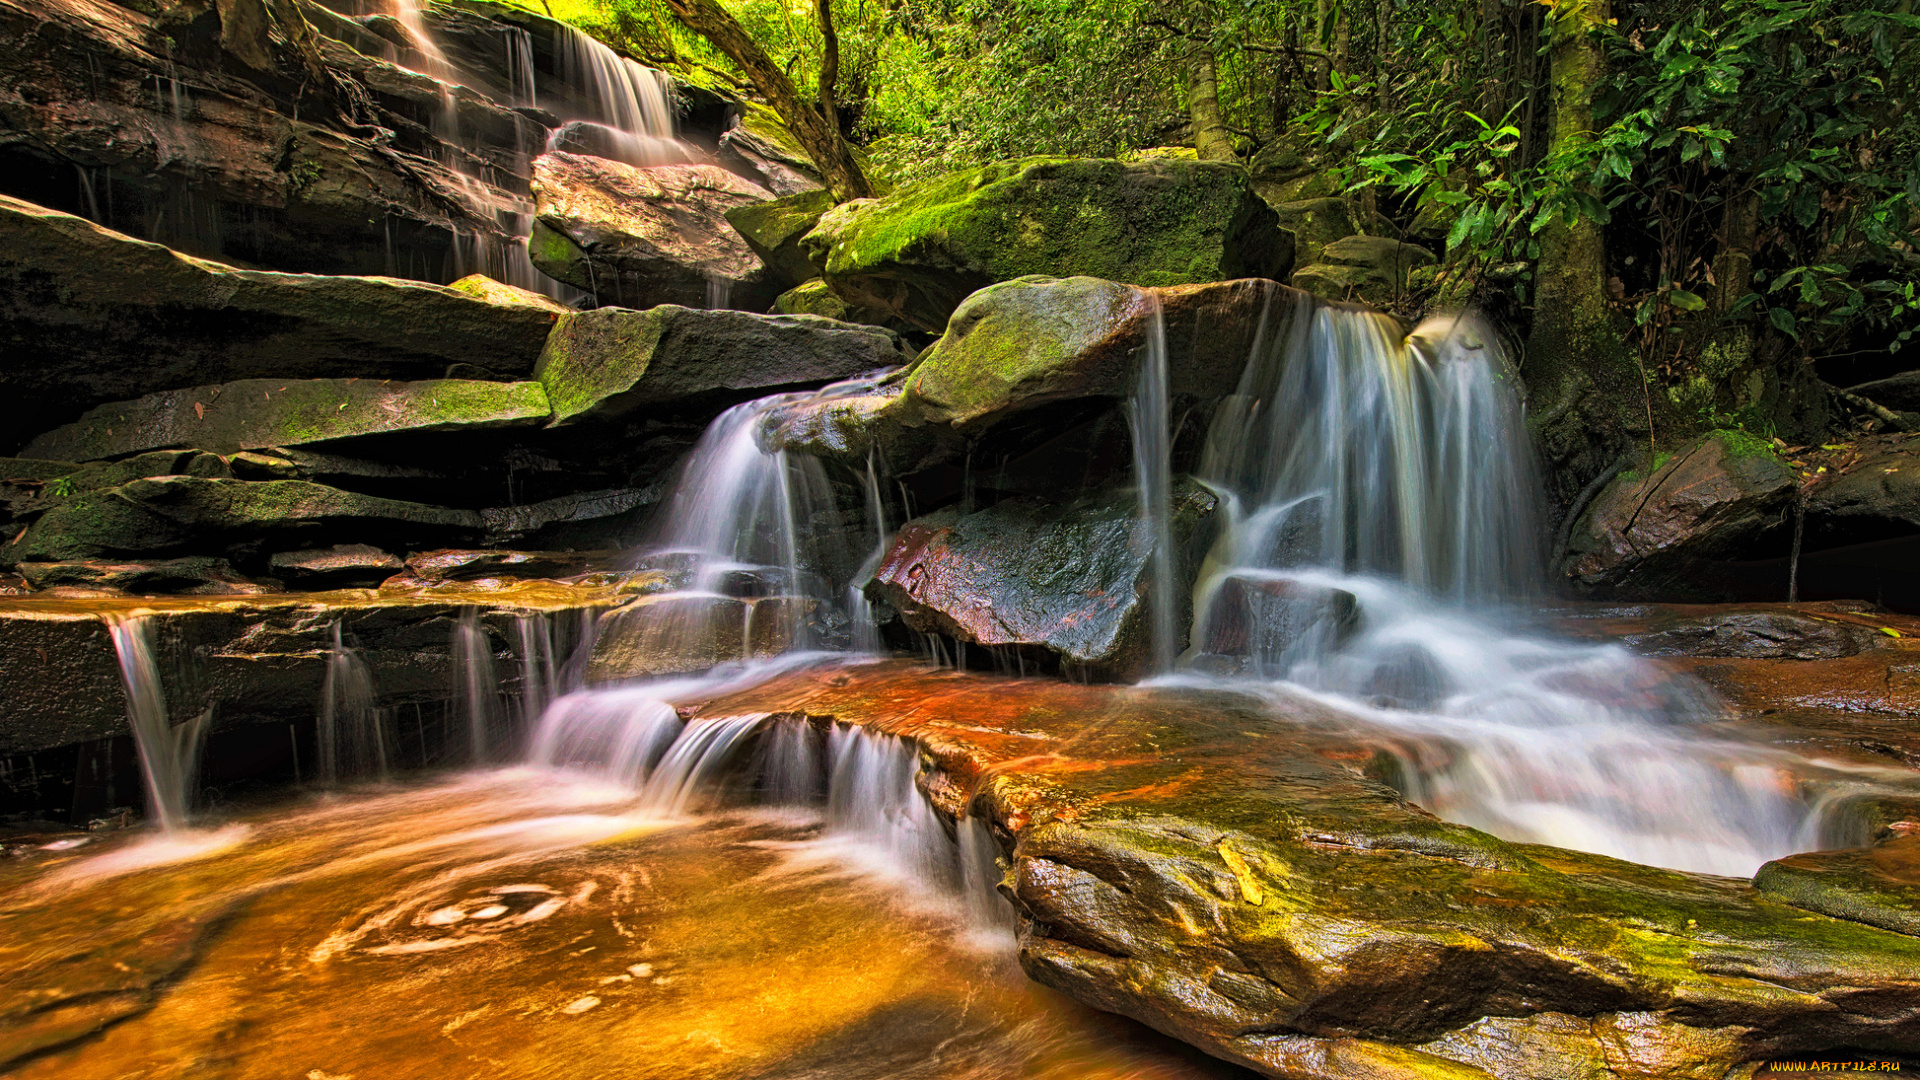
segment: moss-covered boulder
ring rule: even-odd
[[[737,207],[726,212],[726,219],[764,263],[790,287],[820,277],[820,270],[809,258],[801,243],[802,238],[816,227],[822,215],[834,206],[831,194],[823,189]]]
[[[224,454],[389,433],[476,430],[543,425],[550,415],[545,391],[539,382],[502,383],[472,380],[430,380],[410,383],[362,379],[249,380],[166,391],[94,408],[75,423],[41,434],[29,444],[29,454],[85,461],[113,458],[163,447],[190,447]]]
[[[819,384],[906,362],[910,358],[894,332],[812,316],[772,316],[665,305],[644,311],[605,309],[568,316],[555,328],[536,372],[546,389],[556,426],[608,419],[646,408],[680,407],[697,402],[722,402],[767,394],[775,390]]]
[[[485,275],[475,273],[451,282],[447,287],[490,303],[531,308],[557,314],[569,313],[573,309],[543,294],[503,283]]]
[[[1379,307],[1389,306],[1406,294],[1413,270],[1436,263],[1435,255],[1423,248],[1381,236],[1353,235],[1326,244],[1319,252],[1314,262],[1295,271],[1291,280],[1294,287],[1332,301],[1360,302]]]
[[[782,284],[725,219],[728,211],[770,199],[772,193],[733,173],[712,165],[675,165],[640,168],[600,158],[554,152],[534,162],[535,221],[527,246],[534,265],[551,277],[589,292],[603,305],[646,307],[661,304],[767,310]]]
[[[59,501],[0,550],[0,564],[189,555],[250,555],[264,546],[288,550],[330,542],[373,542],[402,549],[455,544],[480,538],[484,525],[477,512],[374,497],[298,480],[258,481],[158,475]]]
[[[1044,665],[1101,678],[1128,678],[1142,673],[1151,663],[1150,572],[1155,547],[1132,490],[1100,492],[1067,505],[1021,496],[968,515],[952,507],[905,523],[865,591],[892,608],[914,630],[945,635],[957,641],[1024,653]],[[1172,531],[1179,582],[1187,582],[1213,537],[1216,498],[1189,480],[1174,488]],[[1176,612],[1188,604],[1186,595],[1175,595]]]
[[[1295,270],[1320,261],[1322,253],[1328,245],[1352,236],[1384,234],[1390,225],[1378,215],[1368,213],[1352,200],[1330,196],[1321,196],[1282,203],[1274,207],[1279,223],[1293,238]]]
[[[716,161],[782,197],[824,188],[816,167],[801,145],[771,108],[754,102],[744,102],[740,113],[718,140]]]
[[[316,276],[249,271],[194,258],[99,227],[87,220],[0,196],[0,445],[6,450],[103,402],[133,399],[165,388],[253,378],[348,377],[410,379],[441,377],[450,364],[468,364],[507,376],[531,371],[556,313],[530,303],[482,298],[447,287],[388,278]]]
[[[1134,285],[1163,286],[1253,277],[1281,277],[1290,269],[1291,251],[1271,209],[1252,192],[1244,170],[1224,163],[1170,160],[1129,163],[1096,159],[1033,158],[987,165],[902,187],[885,199],[852,201],[828,211],[802,243],[836,293],[853,303],[895,313],[911,324],[937,334],[964,298],[986,285],[1032,274],[1085,274]]]
[[[1767,442],[1742,432],[1716,431],[1641,467],[1622,472],[1602,490],[1570,532],[1565,571],[1574,585],[1593,596],[1626,598],[1715,600],[1738,595],[1731,562],[1754,557],[1759,536],[1781,525],[1789,511],[1796,487],[1794,473]],[[1784,577],[1777,591],[1784,596]]]

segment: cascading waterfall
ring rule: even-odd
[[[1151,588],[1149,604],[1153,672],[1164,672],[1172,668],[1176,652],[1177,614],[1174,609],[1176,563],[1171,524],[1171,417],[1168,364],[1163,312],[1157,296],[1149,292],[1148,333],[1128,411],[1142,521],[1146,524],[1143,540],[1150,545],[1149,562]]]
[[[454,626],[452,656],[454,679],[454,700],[467,727],[469,760],[474,764],[483,764],[493,759],[501,716],[501,705],[491,637],[480,623],[478,609],[464,609]]]
[[[316,737],[321,784],[331,787],[345,779],[364,776],[387,777],[390,766],[384,715],[377,706],[372,672],[357,650],[345,644],[341,622],[335,619],[331,628],[331,647],[327,656],[327,668],[321,694]]]
[[[1407,797],[1444,817],[1502,835],[1686,869],[1747,875],[1768,858],[1805,848],[1818,827],[1795,792],[1787,762],[1770,750],[1702,736],[1696,726],[1719,717],[1709,694],[1612,646],[1567,644],[1528,629],[1516,603],[1538,593],[1543,580],[1533,508],[1540,500],[1514,380],[1494,333],[1474,317],[1430,320],[1408,337],[1386,315],[1332,307],[1275,292],[1238,392],[1218,408],[1203,455],[1199,476],[1220,494],[1227,522],[1195,585],[1191,642],[1180,679],[1228,680],[1258,694],[1309,695],[1379,732],[1398,764]]]
[[[580,93],[578,104],[541,94],[541,104],[565,118],[599,125],[618,158],[639,167],[688,161],[687,148],[675,138],[671,82],[664,73],[627,60],[590,35],[565,26],[555,40],[556,64],[560,81]],[[551,140],[559,137],[561,128],[550,136],[549,150],[554,148]]]
[[[173,725],[153,650],[151,618],[138,616],[107,618],[106,623],[117,655],[130,724],[145,780],[151,814],[166,832],[178,832],[186,827],[199,764],[200,748],[213,713],[210,708],[182,725]]]

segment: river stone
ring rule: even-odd
[[[1712,600],[1731,596],[1725,562],[1747,556],[1756,538],[1789,515],[1796,482],[1791,469],[1762,440],[1737,432],[1714,432],[1663,458],[1652,472],[1625,471],[1603,489],[1570,532],[1566,572],[1574,586],[1595,597]]]
[[[1920,533],[1920,454],[1896,444],[1869,445],[1859,459],[1838,474],[1810,486],[1807,493],[1805,541],[1810,549],[1905,537]]]
[[[192,447],[222,454],[399,432],[446,432],[536,426],[550,419],[546,393],[539,382],[502,383],[471,380],[381,381],[362,379],[275,380],[256,379],[159,392],[135,400],[105,404],[88,412],[77,422],[40,435],[29,444],[28,453],[91,460],[117,457],[161,447]]]
[[[1123,400],[1134,391],[1156,304],[1162,313],[1172,397],[1183,402],[1211,402],[1233,392],[1263,324],[1269,335],[1280,334],[1308,301],[1304,294],[1259,279],[1146,289],[1088,277],[1056,278],[1032,276],[992,285],[968,297],[954,314],[946,333],[918,359],[903,381],[890,384],[881,394],[800,404],[775,413],[770,442],[797,451],[863,460],[871,449],[897,474],[959,455],[986,430],[1022,414],[1053,403],[1086,399]]]
[[[374,586],[402,571],[405,564],[396,556],[367,544],[343,544],[328,548],[277,552],[268,559],[268,573],[291,586],[308,590],[321,590]]]
[[[1833,917],[1862,923],[1920,938],[1920,823],[1899,822],[1890,837],[1870,847],[1800,854],[1767,863],[1754,877],[1755,888],[1788,904]]]
[[[597,158],[555,152],[535,159],[533,184],[537,218],[527,246],[534,265],[552,277],[592,293],[600,304],[640,307],[667,304],[765,311],[782,286],[725,218],[726,211],[771,199],[771,192],[713,165],[673,165],[642,168]]]
[[[726,211],[726,219],[762,261],[790,287],[820,277],[820,269],[811,262],[801,243],[802,238],[817,225],[821,216],[835,205],[830,192],[820,189],[759,203],[748,204]]]
[[[477,512],[372,497],[298,480],[259,482],[179,476],[136,479],[120,486],[67,499],[48,510],[0,552],[0,564],[247,551],[264,542],[292,548],[331,538],[346,541],[376,540],[405,548],[479,537],[484,526]]]
[[[1385,237],[1353,235],[1328,243],[1319,253],[1316,261],[1295,271],[1291,283],[1297,288],[1333,302],[1358,301],[1377,307],[1385,307],[1402,298],[1408,290],[1409,276],[1415,268],[1435,264],[1435,257],[1424,248]]]
[[[1702,615],[1676,615],[1658,619],[1655,629],[1626,635],[1620,640],[1641,655],[1813,661],[1852,657],[1876,645],[1879,632],[1867,626],[1788,611],[1737,611]]]
[[[887,198],[856,200],[829,210],[802,243],[837,295],[857,305],[887,311],[928,332],[939,333],[965,297],[990,284],[1033,274],[1085,274],[1134,285],[1165,286],[1252,277],[1280,278],[1290,269],[1291,256],[1272,211],[1251,191],[1244,170],[1224,163],[1159,159],[1134,163],[1092,159],[1032,158],[986,165],[902,187]]]
[[[898,336],[890,331],[812,316],[768,316],[736,311],[706,311],[664,304],[646,311],[605,309],[566,316],[554,330],[536,370],[552,404],[555,426],[605,420],[643,409],[761,396],[777,390],[824,383],[909,361]]]
[[[450,364],[467,363],[510,374],[531,371],[556,314],[524,303],[493,303],[447,287],[387,278],[310,276],[243,270],[191,257],[101,228],[88,221],[0,196],[0,428],[24,436],[72,419],[88,408],[173,387],[252,378],[290,379],[340,375],[373,379],[438,377]]]
[[[35,589],[77,588],[129,594],[158,595],[253,595],[281,591],[276,584],[255,582],[239,574],[226,559],[195,556],[164,561],[115,563],[75,561],[19,564],[18,571]]]
[[[870,597],[890,605],[912,629],[970,643],[1051,656],[1064,667],[1098,677],[1124,679],[1141,673],[1153,662],[1149,605],[1153,538],[1139,517],[1137,497],[1130,491],[1102,493],[1068,505],[1020,496],[968,515],[952,507],[905,523],[865,590]],[[1174,489],[1172,531],[1177,569],[1176,612],[1186,610],[1191,571],[1212,540],[1216,499],[1209,491],[1188,480]]]

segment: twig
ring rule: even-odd
[[[1917,429],[1894,412],[1861,395],[1822,382],[1821,385],[1837,398],[1855,408],[1868,413],[1886,424],[1891,430],[1899,432],[1911,432]]]

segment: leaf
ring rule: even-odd
[[[1706,305],[1705,300],[1696,294],[1689,291],[1678,289],[1674,289],[1668,293],[1667,300],[1671,306],[1687,311],[1700,311],[1705,309]]]
[[[1903,634],[1892,628],[1883,626],[1878,628],[1881,633],[1896,639],[1901,638]]]
[[[1797,321],[1791,312],[1783,308],[1775,308],[1768,310],[1769,320],[1776,329],[1790,336],[1797,338]]]

